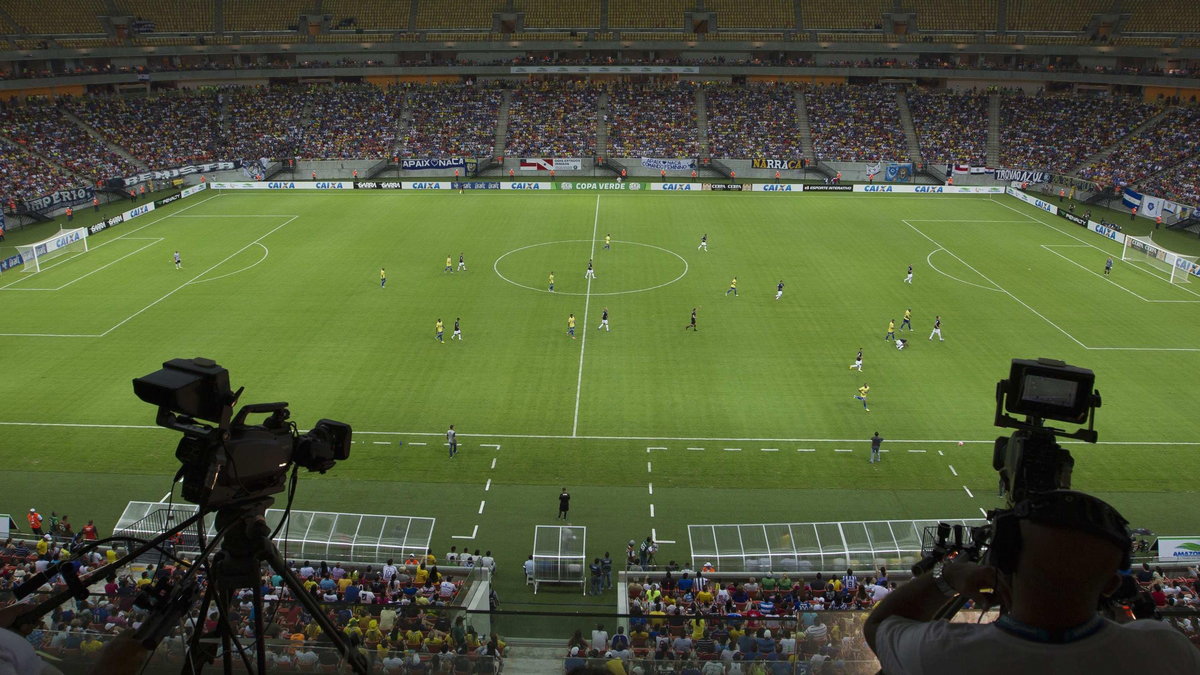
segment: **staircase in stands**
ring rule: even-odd
[[[815,164],[817,159],[815,153],[812,138],[811,128],[807,111],[806,98],[803,91],[797,90],[795,95],[796,119],[800,140],[803,157],[807,161],[809,165]]]
[[[506,140],[509,121],[509,114],[512,97],[512,91],[508,89],[504,90],[501,105],[498,113],[493,152],[493,157],[500,157],[505,156]]]
[[[1124,144],[1133,137],[1150,130],[1157,126],[1170,115],[1174,108],[1168,106],[1147,120],[1127,134],[1121,137],[1111,144],[1102,148],[1086,158],[1078,165],[1071,169],[1070,174],[1076,174],[1085,167],[1108,157],[1120,146]]]
[[[696,95],[695,110],[698,141],[701,157],[711,157],[710,148],[708,138],[708,124],[706,108],[706,97],[702,88],[696,88]]]
[[[1001,107],[1001,98],[999,92],[994,92],[989,95],[988,106],[988,132],[986,144],[986,164],[990,167],[1000,167],[1000,129]]]
[[[902,90],[896,90],[896,100],[902,128],[905,136],[908,159],[915,164],[921,164],[922,160],[919,141],[913,121],[910,107],[907,100],[906,92]]]

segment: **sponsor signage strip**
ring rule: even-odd
[[[571,170],[582,170],[582,160],[577,158],[521,158],[519,165],[520,170],[530,170],[547,171],[554,170],[558,171]]]
[[[646,189],[646,183],[638,182],[594,181],[559,181],[555,183],[555,188],[561,190],[621,190],[636,191]]]
[[[153,180],[167,180],[193,174],[232,170],[242,167],[243,163],[241,160],[234,160],[184,166],[161,170],[155,170],[123,178],[110,179],[105,183],[111,187],[129,187]]]
[[[405,170],[421,170],[451,168],[466,168],[466,160],[463,158],[450,158],[440,159],[429,158],[425,159],[400,159],[401,168]]]
[[[653,74],[697,74],[701,71],[698,66],[659,66],[649,65],[645,66],[633,65],[625,66],[621,65],[607,66],[512,66],[510,70],[512,74],[561,73],[572,74],[610,73],[625,74],[636,74],[640,73]]]
[[[349,181],[239,181],[237,182],[210,182],[212,189],[278,190],[307,190],[311,189],[326,190],[344,190],[353,189],[353,182]]]
[[[1157,540],[1159,551],[1159,560],[1165,562],[1187,561],[1191,562],[1200,561],[1200,536],[1160,536]]]

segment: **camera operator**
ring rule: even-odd
[[[1200,652],[1168,624],[1145,619],[1122,625],[1101,617],[1097,611],[1100,601],[1117,590],[1122,578],[1118,572],[1129,567],[1129,538],[1124,519],[1109,505],[1089,495],[1064,489],[1033,495],[1004,516],[997,516],[989,566],[963,561],[942,561],[929,572],[892,592],[871,613],[864,626],[865,638],[888,675],[949,672],[1046,674],[1083,673],[1096,675],[1137,672],[1152,663],[1154,673],[1200,673]],[[1004,613],[994,624],[958,623],[932,619],[949,598],[961,593],[981,607],[1000,605]]]

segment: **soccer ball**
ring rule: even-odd
[[[964,444],[964,442],[963,441],[959,441],[958,444],[958,446],[963,446]]]

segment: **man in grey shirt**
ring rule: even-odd
[[[880,436],[878,430],[870,440],[871,444],[871,453],[869,463],[881,462],[880,453],[880,447],[884,439],[884,438]]]

